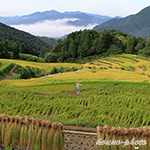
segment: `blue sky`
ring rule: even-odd
[[[34,13],[32,12],[41,11],[51,10],[53,9],[61,12],[68,11],[75,11],[79,10],[80,11],[92,13],[96,14],[105,15],[113,17],[118,16],[124,17],[129,15],[131,14],[135,14],[141,10],[142,9],[150,5],[150,1],[148,0],[128,0],[124,1],[118,0],[0,0],[0,16],[11,16],[20,15],[18,16]]]

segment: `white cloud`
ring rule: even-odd
[[[60,37],[66,35],[64,34],[68,34],[72,32],[86,29],[91,29],[96,25],[98,24],[90,24],[87,26],[75,26],[69,25],[68,26],[67,21],[74,21],[78,19],[74,18],[70,18],[72,19],[63,18],[65,19],[51,20],[46,20],[43,22],[38,22],[34,24],[26,25],[23,24],[19,25],[10,25],[13,27],[17,29],[25,31],[30,33],[34,35],[42,36],[53,37]]]

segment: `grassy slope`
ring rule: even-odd
[[[2,59],[0,59],[0,68],[2,68],[7,65],[11,62],[10,60]]]
[[[78,125],[91,126],[104,125],[128,127],[134,126],[135,127],[146,126],[150,125],[149,111],[150,97],[149,83],[144,83],[149,81],[149,76],[150,62],[142,59],[137,59],[131,55],[121,55],[123,56],[113,57],[94,62],[90,64],[83,65],[84,67],[82,71],[78,72],[72,72],[58,75],[54,76],[50,76],[43,79],[17,80],[6,80],[0,82],[0,113],[5,113],[11,115],[18,115],[23,116],[27,115],[55,121],[60,121],[64,124]],[[75,90],[74,85],[77,80],[82,81],[81,94],[77,97],[75,94]],[[94,69],[88,69],[90,65]],[[123,68],[127,70],[122,70],[121,67],[125,67]],[[125,82],[126,81],[136,81],[134,82]],[[130,71],[126,71],[130,69],[134,69]],[[119,81],[119,80],[123,80],[124,82]],[[101,66],[104,69],[100,69]]]

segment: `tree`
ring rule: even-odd
[[[129,37],[127,41],[127,46],[126,53],[133,54],[137,53],[136,49],[135,51],[135,45],[136,47],[137,43],[135,36],[133,37]]]
[[[77,50],[76,45],[73,39],[71,39],[69,45],[68,51],[69,55],[70,56],[75,59],[76,59],[77,55]]]
[[[146,49],[144,52],[144,55],[147,59],[148,61],[148,57],[150,56],[150,49]]]
[[[26,45],[24,43],[20,45],[20,53],[22,53],[27,54],[28,53]]]
[[[57,62],[57,55],[53,52],[48,52],[50,53],[46,53],[45,56],[45,61],[48,62]]]
[[[19,42],[16,42],[13,46],[13,57],[14,59],[19,58],[20,47]]]

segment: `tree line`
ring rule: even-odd
[[[10,41],[0,39],[0,58],[4,58],[8,59],[10,58],[15,59],[19,59],[20,55],[19,57],[19,53],[27,54],[36,55],[36,56],[38,55],[36,50],[35,52],[29,45],[30,44],[25,45],[23,42],[23,44],[18,42],[18,41],[14,43],[8,42]]]
[[[94,60],[97,56],[100,57],[104,57],[112,55],[125,53],[134,54],[139,54],[148,57],[150,54],[150,39],[147,40],[140,37],[138,37],[132,36],[122,32],[113,29],[109,30],[104,30],[100,32],[95,31],[93,30],[89,30],[77,31],[70,34],[64,39],[58,39],[55,44],[53,48],[49,52],[45,54],[45,61],[48,62],[78,62],[83,63],[92,59],[93,58]]]
[[[14,43],[18,41],[18,42],[23,44],[24,43],[25,45],[29,45],[34,51],[37,51],[38,55],[38,56],[43,57],[44,57],[44,56],[52,47],[52,45],[46,43],[42,40],[41,40],[37,37],[28,33],[14,28],[1,23],[0,24],[0,38],[8,41],[12,43]]]

